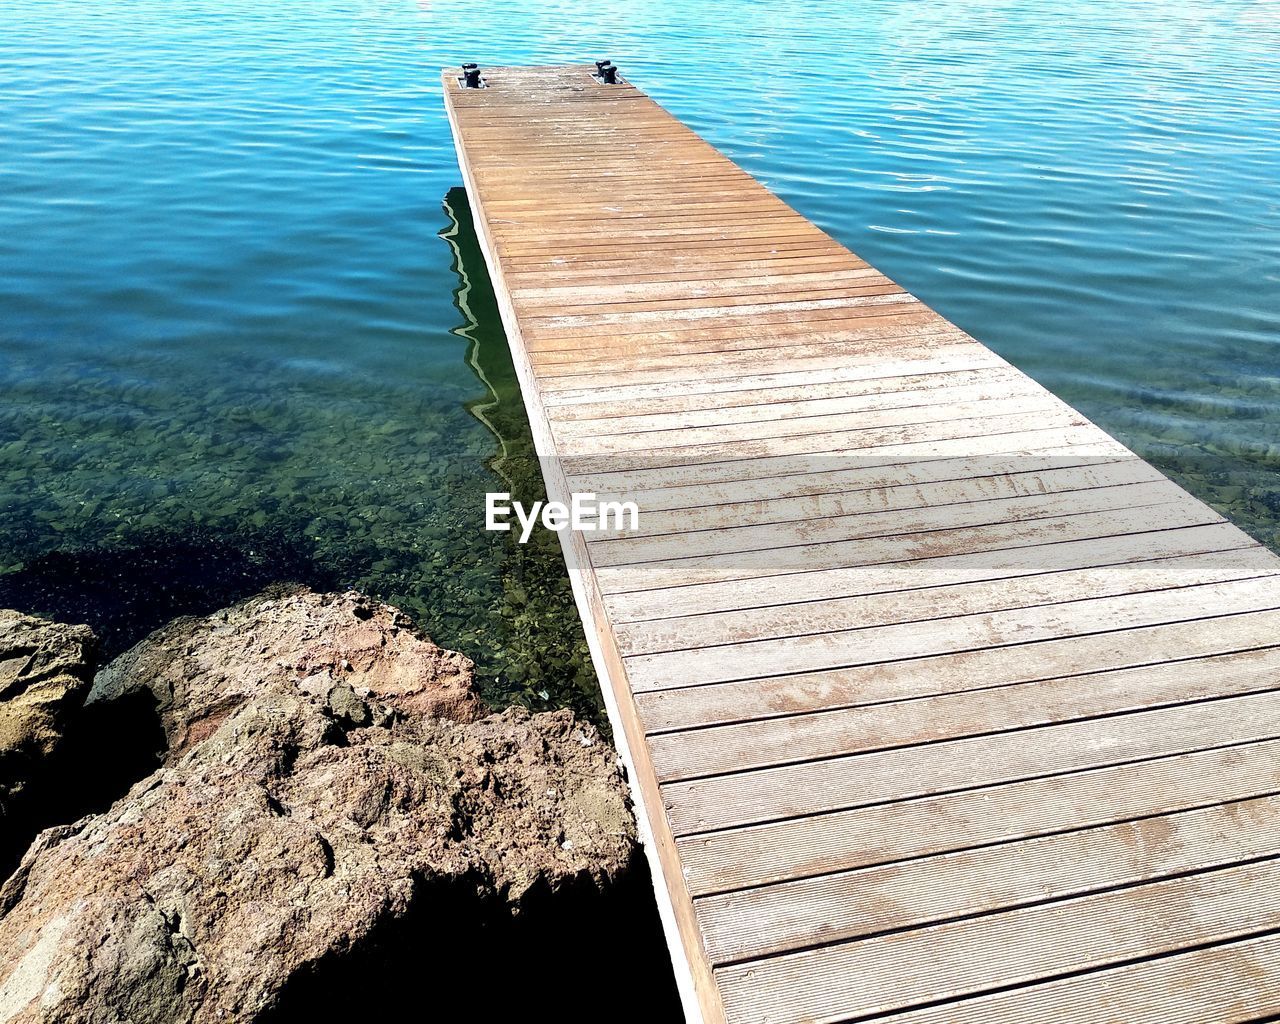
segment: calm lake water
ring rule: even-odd
[[[482,530],[483,493],[514,477],[518,489],[538,486],[510,468],[528,440],[488,289],[473,246],[437,80],[442,64],[614,60],[630,78],[825,229],[1269,543],[1280,545],[1280,2],[750,2],[650,3],[271,0],[5,0],[0,22],[0,602],[92,620],[116,648],[181,610],[207,610],[276,578],[361,587],[408,607],[437,639],[478,659],[491,697],[594,708],[596,696],[554,545],[521,551]]]

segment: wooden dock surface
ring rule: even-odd
[[[484,69],[486,88],[463,90],[451,70],[443,81],[458,154],[553,499],[585,491],[639,503],[640,529],[613,535],[562,534],[574,589],[635,795],[688,1017],[741,1024],[871,1020],[920,1024],[1253,1022],[1280,1009],[1280,560],[1035,383],[834,241],[631,85],[601,85],[585,67]]]

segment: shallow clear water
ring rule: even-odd
[[[438,67],[470,59],[492,64],[614,58],[626,75],[835,236],[1272,544],[1280,523],[1280,4],[1232,2],[752,2],[650,3],[262,0],[7,0],[0,12],[0,569],[0,602],[67,612],[91,606],[115,642],[174,611],[278,577],[360,586],[408,606],[437,638],[478,658],[492,695],[592,706],[592,684],[553,547],[523,552],[481,530],[483,495],[503,474],[492,425],[517,449],[526,439],[486,284],[464,248],[460,279],[444,197],[459,181],[438,87]]]

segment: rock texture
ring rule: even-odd
[[[358,716],[352,724],[368,725],[366,698],[375,696],[378,704],[408,714],[473,721],[486,710],[473,691],[473,666],[463,654],[446,651],[420,635],[401,611],[354,593],[323,595],[297,588],[276,590],[204,618],[177,619],[103,668],[94,681],[89,704],[115,700],[145,687],[154,696],[168,740],[171,759],[209,735],[232,710],[267,691],[300,692],[323,700],[337,713]]]
[[[297,593],[257,598],[207,619],[180,621],[154,634],[103,672],[93,690],[97,701],[147,685],[158,696],[170,748],[166,763],[105,813],[42,834],[0,892],[0,1022],[128,1022],[140,1024],[253,1020],[272,1008],[290,979],[360,946],[379,927],[422,908],[442,884],[481,892],[516,909],[532,892],[610,880],[624,870],[635,846],[634,824],[615,756],[594,730],[565,712],[533,716],[518,708],[480,719],[467,661],[418,636],[397,612],[356,595]]]
[[[96,641],[88,626],[56,624],[10,610],[0,610],[0,829],[4,829],[9,810],[19,801],[59,746],[69,718],[81,706],[89,689]]]

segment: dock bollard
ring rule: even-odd
[[[617,84],[617,67],[613,65],[612,60],[606,59],[595,62],[600,81],[605,84]]]
[[[481,88],[481,74],[478,64],[474,63],[465,63],[462,65],[463,77],[463,84],[465,88]]]

